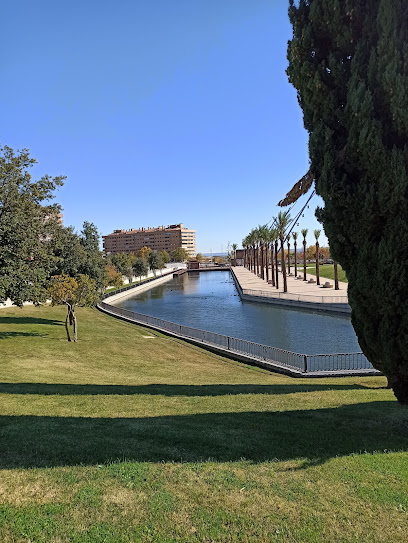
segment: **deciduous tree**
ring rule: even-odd
[[[81,274],[76,278],[70,277],[66,275],[53,276],[48,289],[48,294],[51,299],[52,305],[67,305],[67,314],[65,324],[68,342],[72,341],[69,331],[69,325],[73,325],[73,341],[77,342],[77,318],[75,312],[75,307],[80,306],[92,306],[97,302],[98,296],[96,284],[95,280]]]
[[[146,247],[143,247],[139,250],[138,251],[136,255],[138,257],[143,258],[147,260],[151,250],[150,248],[145,246]]]
[[[31,158],[27,149],[15,152],[9,147],[0,147],[0,302],[10,298],[13,303],[19,306],[28,301],[38,304],[46,300],[48,282],[57,262],[50,241],[61,227],[58,220],[60,209],[58,205],[49,203],[54,197],[54,190],[63,184],[64,176],[52,177],[45,175],[35,182],[28,171],[37,161]]]
[[[109,286],[113,286],[117,288],[120,288],[123,284],[123,279],[122,275],[115,266],[112,262],[107,262],[105,269],[105,275],[106,285]]]
[[[172,252],[172,260],[176,262],[184,262],[188,260],[189,256],[189,254],[187,250],[181,247],[179,247]]]
[[[161,258],[164,265],[170,262],[170,257],[169,253],[165,250],[164,250],[159,253]]]
[[[142,276],[147,276],[148,272],[148,265],[147,261],[143,258],[139,257],[136,257],[136,259],[133,265],[133,272],[136,277],[139,277],[139,281],[141,281]]]
[[[163,268],[163,263],[162,259],[160,255],[157,251],[152,251],[149,255],[148,259],[148,263],[149,267],[153,272],[156,277],[156,271]]]

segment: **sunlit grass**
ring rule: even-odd
[[[321,264],[319,267],[319,272],[320,276],[330,279],[334,281],[334,268],[333,264]],[[338,277],[339,281],[348,283],[348,281],[345,273],[341,266],[338,263]],[[306,269],[307,274],[315,275],[316,270],[315,265],[308,265]],[[301,271],[303,274],[303,267],[301,267]]]
[[[64,308],[1,309],[0,316],[0,541],[84,542],[297,541],[405,541],[408,528],[408,412],[397,404],[383,377],[328,379],[291,379],[228,360],[152,331],[110,318],[94,310],[78,310],[79,343],[75,344],[65,341]]]

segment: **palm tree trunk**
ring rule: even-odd
[[[295,262],[294,267],[295,265],[295,277],[297,277],[297,243],[295,240],[294,244],[294,248]]]
[[[263,279],[265,278],[264,273],[264,245],[262,242],[260,246],[261,248],[261,278]]]
[[[286,293],[287,291],[287,284],[286,269],[284,251],[284,239],[285,238],[281,237],[281,261],[283,280],[283,292]]]
[[[334,268],[334,276],[335,290],[339,290],[339,286],[338,271],[338,265],[337,261],[334,260],[333,262]]]
[[[277,290],[279,288],[279,284],[278,267],[278,242],[276,239],[275,244],[275,269],[276,285]]]
[[[266,278],[266,282],[269,283],[269,269],[268,257],[269,243],[267,243],[265,249],[265,260]]]
[[[319,244],[316,240],[316,271],[317,285],[320,285],[319,268]]]
[[[288,241],[287,245],[288,249],[288,272],[290,275],[290,244]]]
[[[304,238],[303,245],[303,257],[304,275],[304,281],[307,281],[306,272],[306,241]]]
[[[271,272],[272,286],[275,286],[275,275],[274,256],[274,245],[272,241],[271,246]]]
[[[256,249],[256,274],[259,278],[259,247],[257,244]]]

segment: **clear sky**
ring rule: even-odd
[[[39,163],[33,174],[67,175],[66,185],[56,195],[64,210],[64,223],[80,229],[84,220],[94,221],[102,234],[109,234],[113,229],[165,225],[181,222],[197,231],[197,249],[202,252],[225,252],[228,242],[239,244],[252,227],[266,223],[280,210],[275,205],[308,169],[307,138],[295,92],[285,75],[287,42],[292,34],[287,14],[288,0],[56,0],[24,0],[2,4],[2,30],[0,34],[2,65],[0,142],[14,148],[28,148]],[[315,196],[297,229],[310,228],[309,243],[313,241],[312,229],[322,228],[313,215],[319,200]],[[292,211],[301,209],[301,200]]]

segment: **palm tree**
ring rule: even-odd
[[[237,247],[238,247],[236,243],[234,243],[232,244],[233,258],[235,262],[236,259],[236,253]]]
[[[248,249],[248,236],[246,236],[242,241],[242,246],[244,249],[244,267],[247,267],[248,263],[248,253],[247,255]]]
[[[298,234],[297,232],[293,232],[292,235],[294,242],[294,248],[295,264],[294,262],[295,270],[295,277],[297,277],[297,242]]]
[[[288,262],[288,272],[290,275],[290,235],[288,235],[287,238],[287,244],[288,256],[287,254]]]
[[[316,271],[317,285],[320,285],[319,266],[319,244],[318,239],[321,233],[321,230],[314,230],[314,234],[316,241]]]
[[[265,279],[265,270],[266,272],[266,280],[268,280],[267,259],[267,241],[268,231],[265,225],[263,226],[259,225],[258,229],[260,242],[261,254],[261,275],[262,279]]]
[[[255,233],[252,229],[248,236],[248,240],[250,248],[250,271],[254,271],[252,272],[255,273]]]
[[[261,275],[264,280],[266,271],[266,281],[270,280],[269,279],[268,260],[269,234],[269,230],[266,224],[258,227],[259,237],[260,235],[261,251],[262,272]]]
[[[256,228],[251,231],[252,235],[254,252],[254,271],[253,269],[254,274],[258,276],[259,270],[259,259],[258,242],[259,234],[257,229]]]
[[[287,291],[287,281],[285,259],[284,254],[284,250],[285,232],[290,222],[290,216],[288,211],[284,212],[280,211],[276,220],[276,225],[281,245],[281,261],[283,280],[283,290],[285,294]]]
[[[276,228],[272,227],[269,230],[269,235],[268,237],[270,245],[271,251],[271,272],[272,286],[275,286],[276,283],[275,276],[274,247],[275,242],[277,239],[277,232]]]
[[[277,290],[279,287],[278,261],[278,235],[275,240],[275,267],[276,285]]]
[[[302,280],[306,281],[307,280],[306,275],[306,237],[308,233],[308,229],[302,229],[301,232],[303,236],[303,255],[304,273],[304,279]]]

